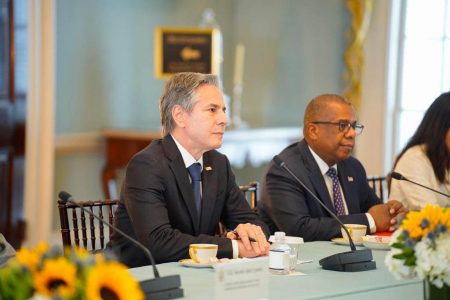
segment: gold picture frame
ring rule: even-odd
[[[211,28],[170,28],[156,27],[154,37],[154,69],[155,77],[159,79],[166,79],[179,72],[190,72],[209,73],[218,75],[220,66],[219,50],[219,30]]]

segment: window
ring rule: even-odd
[[[450,0],[402,0],[400,10],[400,22],[398,62],[398,73],[395,116],[396,128],[396,135],[394,149],[395,154],[398,154],[415,131],[422,118],[424,113],[429,106],[442,92],[449,91],[450,87]]]

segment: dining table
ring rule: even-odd
[[[418,278],[404,279],[396,279],[390,272],[384,261],[389,250],[377,249],[372,249],[373,259],[376,263],[376,269],[362,272],[341,272],[322,269],[319,263],[320,259],[336,253],[350,251],[349,245],[339,244],[329,241],[318,241],[314,242],[307,242],[300,245],[298,255],[298,262],[294,274],[284,275],[268,274],[268,299],[280,299],[284,300],[295,299],[379,299],[424,299],[424,281]],[[161,276],[179,274],[184,292],[184,299],[214,299],[215,272],[214,268],[200,268],[176,262],[157,264]],[[137,280],[143,280],[153,278],[152,270],[150,266],[129,269],[131,273]],[[358,246],[362,250],[365,246]]]

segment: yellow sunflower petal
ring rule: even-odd
[[[40,242],[34,249],[21,248],[16,254],[16,258],[19,263],[27,268],[32,272],[36,271],[37,266],[40,261],[42,256],[48,249],[48,245],[45,243]]]
[[[86,259],[91,256],[90,255],[89,251],[86,250],[86,249],[79,247],[75,247],[73,250],[74,254],[79,258],[82,259]]]
[[[29,250],[30,249],[22,248],[16,254],[16,258],[19,263],[27,268],[32,272],[36,269],[41,257],[42,256],[37,253]]]
[[[40,242],[33,250],[35,252],[39,254],[40,255],[41,255],[48,251],[49,249],[49,248],[48,244],[44,242]]]
[[[144,295],[140,288],[139,284],[137,282],[131,275],[126,267],[117,262],[109,261],[111,262],[100,263],[93,267],[90,271],[88,275],[86,287],[86,295],[88,299],[95,300],[101,300],[105,294],[113,295],[113,297],[119,300],[123,300],[127,299],[134,300],[139,300],[144,299]],[[120,284],[116,283],[120,282]]]
[[[401,228],[409,232],[409,236],[414,239],[420,239],[426,236],[431,232],[435,232],[437,226],[442,225],[446,226],[446,228],[450,230],[450,210],[434,205],[428,204],[420,211],[413,211],[408,213],[405,219],[402,223]],[[422,227],[424,220],[428,220],[428,225],[422,229]]]
[[[76,268],[73,264],[63,257],[58,257],[60,258],[46,260],[43,265],[42,270],[34,274],[34,279],[37,292],[39,294],[47,296],[53,296],[58,295],[64,297],[74,296],[76,292],[75,288],[77,275],[76,272]]]

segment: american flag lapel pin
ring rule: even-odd
[[[212,167],[210,166],[205,166],[205,170],[207,171],[211,171],[212,169]]]
[[[348,176],[348,180],[349,182],[353,182],[353,180],[354,180],[352,176]]]

